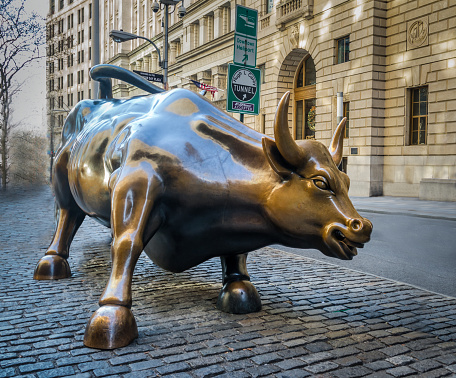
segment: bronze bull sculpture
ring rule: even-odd
[[[217,303],[219,310],[232,313],[247,313],[261,310],[260,298],[248,275],[246,261],[248,252],[270,244],[279,244],[300,248],[317,248],[326,255],[350,260],[370,237],[373,225],[357,213],[348,197],[349,177],[337,168],[341,161],[345,120],[336,129],[329,150],[320,142],[313,140],[294,141],[289,133],[287,120],[289,93],[284,94],[278,106],[274,126],[275,140],[253,130],[224,113],[198,94],[182,89],[164,92],[150,84],[139,83],[133,74],[118,68],[97,66],[91,75],[101,82],[102,100],[81,100],[69,115],[62,130],[62,141],[57,154],[54,169],[53,187],[60,214],[53,241],[35,269],[34,279],[60,279],[72,275],[67,261],[71,241],[87,214],[112,229],[112,268],[109,280],[99,302],[100,307],[91,317],[85,331],[84,344],[93,348],[111,349],[127,345],[138,336],[135,319],[130,309],[132,304],[131,281],[136,262],[143,250],[158,266],[173,272],[181,272],[214,257],[221,257],[223,284]],[[111,98],[110,81],[106,74],[140,86],[156,95],[120,100]]]

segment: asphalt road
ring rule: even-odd
[[[449,296],[456,297],[456,221],[436,219],[405,215],[380,214],[364,212],[359,213],[373,222],[374,228],[371,240],[364,248],[358,250],[358,255],[351,261],[344,261],[324,256],[321,252],[314,250],[301,250],[278,246],[274,247],[300,255],[386,278],[409,284],[431,291]]]

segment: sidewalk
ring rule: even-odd
[[[129,346],[112,351],[101,351],[84,347],[82,342],[85,325],[91,314],[98,306],[97,302],[109,276],[110,258],[110,232],[90,219],[84,222],[72,245],[69,261],[73,275],[70,279],[54,281],[34,281],[32,277],[35,264],[44,253],[50,241],[53,227],[53,199],[49,189],[41,188],[36,191],[19,191],[15,193],[0,193],[0,248],[2,260],[0,267],[0,377],[26,376],[43,378],[54,377],[213,377],[351,377],[454,376],[456,372],[456,299],[422,290],[403,284],[265,247],[249,255],[249,273],[262,298],[263,308],[261,312],[247,315],[222,314],[214,305],[221,286],[220,260],[214,259],[183,273],[173,274],[159,269],[143,254],[138,261],[133,281],[133,310],[138,324],[139,338]],[[395,210],[401,199],[384,198],[355,200],[356,207],[373,200],[365,211]],[[411,213],[419,216],[438,215],[438,211]],[[413,211],[405,206],[397,212]]]
[[[401,197],[394,197],[383,196],[379,197],[350,197],[355,207],[358,211],[362,211],[387,214],[405,215],[439,219],[456,220],[456,202],[425,201],[417,198]]]

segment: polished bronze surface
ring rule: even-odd
[[[101,100],[84,100],[77,104],[66,120],[54,168],[53,187],[60,210],[59,222],[51,245],[36,269],[35,279],[52,279],[71,274],[62,267],[61,259],[67,259],[70,243],[86,214],[112,229],[112,268],[109,280],[99,302],[100,306],[87,325],[84,343],[93,348],[110,349],[129,344],[137,335],[136,323],[130,309],[132,303],[131,284],[134,267],[143,249],[157,265],[173,272],[181,272],[219,255],[222,261],[223,287],[216,305],[223,311],[238,313],[257,311],[261,308],[260,298],[248,275],[246,266],[247,252],[273,243],[300,248],[317,248],[327,255],[350,260],[370,237],[373,225],[357,213],[348,197],[349,178],[336,167],[341,161],[345,119],[337,127],[329,150],[320,142],[313,140],[294,141],[289,132],[287,121],[289,93],[284,95],[278,106],[274,128],[275,140],[253,130],[221,111],[200,95],[181,89],[123,100],[110,98],[110,86],[103,68],[96,68],[98,77],[104,80]],[[116,77],[129,82],[133,74],[115,67]]]

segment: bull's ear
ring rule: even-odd
[[[280,153],[277,147],[275,142],[269,138],[263,137],[262,142],[263,150],[268,162],[273,170],[281,177],[285,180],[287,180],[291,177],[292,169]]]

